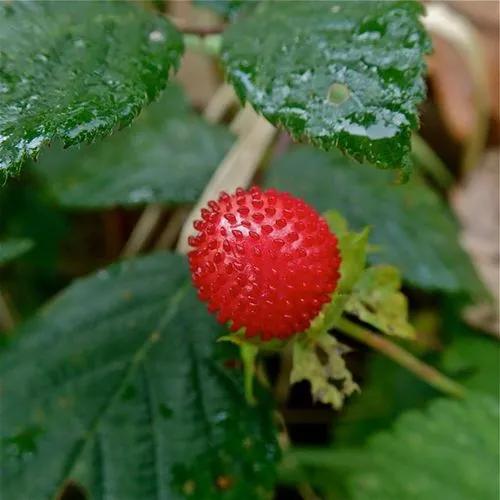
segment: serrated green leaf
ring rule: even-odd
[[[408,303],[405,295],[400,291],[401,285],[400,273],[396,267],[384,265],[380,265],[366,269],[356,284],[350,297],[345,306],[345,311],[356,316],[362,321],[371,325],[384,333],[405,338],[414,338],[414,328],[408,323]]]
[[[178,66],[183,47],[181,36],[164,17],[157,16],[128,2],[109,2],[101,1],[83,2],[34,1],[30,2],[3,2],[0,6],[0,137],[0,176],[14,174],[25,159],[36,157],[42,146],[58,138],[68,146],[107,135],[116,127],[128,124],[146,104],[153,100],[164,87],[170,70]]]
[[[7,498],[53,498],[66,480],[73,479],[89,491],[90,497],[126,500],[193,497],[203,499],[219,499],[222,492],[227,499],[259,498],[272,487],[277,449],[275,431],[268,408],[263,402],[251,409],[245,404],[242,381],[234,379],[234,369],[226,363],[227,355],[215,341],[220,328],[197,299],[183,257],[159,254],[113,266],[71,286],[20,331],[14,342],[4,350],[0,359],[0,375],[3,403],[0,409],[2,444],[2,493]]]
[[[419,288],[478,294],[484,293],[484,288],[478,279],[469,258],[459,244],[458,225],[442,200],[418,178],[412,179],[408,184],[394,186],[391,173],[377,171],[351,161],[338,153],[325,153],[306,147],[298,147],[279,159],[270,169],[265,181],[266,185],[287,191],[303,198],[321,211],[334,209],[340,212],[354,229],[359,230],[367,225],[371,226],[370,241],[376,245],[378,251],[370,254],[369,259],[372,263],[391,264],[400,269],[405,280]]]
[[[24,239],[10,239],[5,241],[0,241],[0,264],[3,264],[18,257],[19,256],[27,252],[32,248],[33,244],[32,240]]]
[[[311,386],[311,393],[314,399],[337,409],[341,407],[345,398],[360,388],[353,380],[352,376],[345,363],[343,356],[349,350],[325,331],[313,339],[303,338],[296,339],[293,346],[293,366],[290,376],[291,384],[307,380]]]
[[[348,478],[348,500],[418,500],[441,499],[468,500],[473,499],[496,500],[499,495],[498,473],[499,453],[499,399],[471,393],[465,400],[435,400],[425,412],[411,411],[401,417],[392,431],[375,435],[364,448],[347,449],[300,450],[291,453],[289,458],[304,466],[319,468],[329,472],[322,477],[322,486],[334,492],[339,490],[335,477]]]
[[[66,151],[58,150],[45,153],[36,168],[59,203],[66,207],[83,209],[104,208],[119,205],[126,206],[150,203],[178,204],[195,202],[232,143],[232,136],[225,128],[209,124],[189,110],[186,100],[179,86],[169,86],[160,100],[145,109],[129,129],[116,133],[104,142]]]
[[[282,126],[298,139],[303,138],[324,149],[338,148],[360,161],[367,161],[382,168],[410,168],[411,131],[418,127],[417,107],[425,95],[423,55],[430,50],[430,41],[418,19],[423,11],[420,3],[413,1],[300,1],[261,2],[250,15],[241,18],[226,30],[221,54],[228,76],[242,100],[247,100],[273,124]]]
[[[499,456],[499,405],[497,399],[475,396],[463,401],[440,400],[432,403],[428,411],[424,413],[412,412],[404,415],[391,433],[383,433],[374,437],[360,459],[362,466],[354,475],[350,482],[351,495],[354,500],[400,500],[459,499],[468,500],[472,499],[495,500],[499,497],[498,470]]]

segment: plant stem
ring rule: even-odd
[[[136,224],[126,244],[122,253],[122,257],[130,257],[136,255],[144,249],[161,220],[163,211],[162,206],[158,205],[149,205],[144,210]]]
[[[200,211],[209,201],[218,197],[221,191],[233,192],[237,187],[247,187],[255,174],[277,133],[277,129],[264,118],[245,108],[239,113],[252,113],[253,117],[250,124],[245,119],[244,132],[237,140],[219,165],[187,219],[181,231],[177,247],[179,253],[187,254],[189,247],[186,240],[194,231],[192,225],[193,221],[199,216]]]
[[[461,398],[465,396],[465,388],[429,365],[423,362],[405,350],[389,340],[370,331],[343,317],[339,321],[337,328],[341,332],[374,349],[382,353],[410,371],[438,390],[450,396]]]
[[[476,122],[470,134],[465,143],[461,164],[461,172],[465,173],[476,166],[487,142],[490,102],[488,76],[488,69],[483,47],[480,40],[478,31],[472,22],[449,6],[442,3],[437,2],[428,5],[427,13],[423,20],[424,26],[432,32],[444,37],[462,56],[469,69],[472,82],[472,95],[476,112]]]
[[[5,331],[11,330],[15,326],[15,322],[13,313],[12,313],[6,298],[0,290],[0,328],[7,330]]]
[[[422,137],[417,134],[412,134],[412,153],[418,163],[422,168],[423,171],[429,175],[440,188],[445,189],[449,188],[453,184],[454,178],[444,163],[430,146],[426,143]]]
[[[245,342],[240,349],[244,370],[244,390],[247,403],[251,406],[255,406],[257,402],[254,395],[253,386],[253,379],[255,375],[256,368],[255,365],[258,352],[258,348]]]

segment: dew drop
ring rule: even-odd
[[[155,30],[149,33],[149,41],[157,43],[166,41],[165,40],[165,36],[162,32],[158,30]]]

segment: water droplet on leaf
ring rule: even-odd
[[[327,95],[329,102],[335,105],[339,105],[346,101],[350,97],[350,93],[349,89],[346,85],[341,83],[335,82],[329,87]]]

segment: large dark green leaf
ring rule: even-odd
[[[195,202],[232,142],[231,136],[224,128],[208,124],[189,110],[186,100],[179,87],[170,86],[158,102],[145,109],[129,129],[115,134],[104,142],[66,151],[56,150],[43,155],[37,169],[44,178],[59,203],[67,207],[80,208],[100,208],[118,205],[129,205],[149,203],[165,203],[172,204]]]
[[[416,178],[404,185],[393,185],[391,172],[376,171],[364,165],[359,165],[338,153],[325,153],[306,147],[301,147],[285,155],[272,166],[266,178],[266,184],[302,197],[321,211],[332,209],[339,211],[356,230],[369,225],[373,226],[369,241],[379,246],[370,258],[372,262],[392,264],[399,268],[408,282],[424,289],[437,289],[456,292],[460,290],[478,294],[483,290],[468,258],[458,242],[458,227],[447,207],[432,190]]]
[[[32,248],[32,244],[31,240],[25,239],[11,239],[4,241],[0,241],[0,264],[7,262],[23,254],[28,251]]]
[[[215,342],[220,329],[195,296],[183,258],[166,253],[113,266],[71,286],[19,332],[17,339],[0,357],[0,372],[3,402],[1,406],[2,459],[2,492],[5,498],[41,499],[52,498],[69,478],[80,482],[95,499],[123,500],[174,499],[187,497],[205,499],[219,498],[223,489],[227,499],[257,498],[272,487],[277,448],[273,427],[266,404],[251,408],[246,405],[240,383],[234,379],[234,368],[220,349],[230,348]]]
[[[241,99],[246,100],[274,124],[283,126],[297,138],[303,138],[324,149],[339,148],[361,161],[365,160],[378,166],[388,168],[410,168],[410,134],[418,125],[417,106],[425,95],[423,54],[429,50],[430,42],[417,18],[423,13],[420,3],[412,1],[352,1],[295,1],[261,2],[254,11],[231,26],[224,35],[222,56],[228,75]]]
[[[128,124],[139,112],[143,106],[155,98],[164,86],[170,70],[178,65],[183,48],[181,36],[166,19],[152,14],[128,2],[107,2],[103,1],[81,2],[34,1],[30,2],[1,2],[0,12],[0,176],[14,173],[26,158],[35,157],[42,146],[59,137],[67,146],[109,134],[115,127]]]

